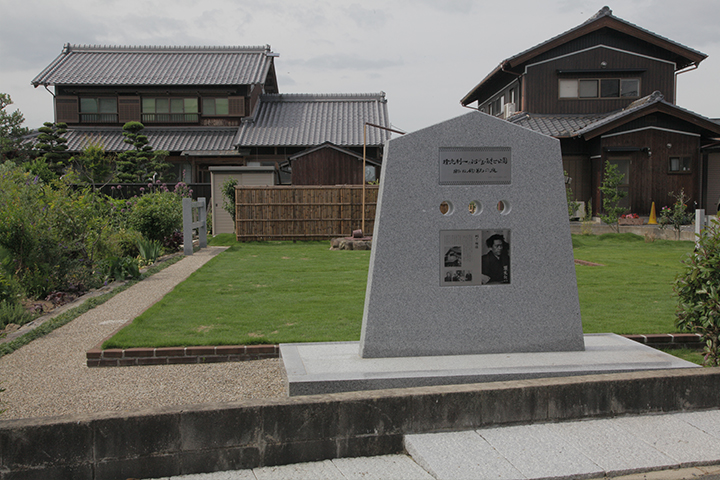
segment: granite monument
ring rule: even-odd
[[[395,139],[388,141],[381,179],[360,346],[362,358],[524,352],[582,351],[584,347],[559,141],[485,114],[473,112]]]

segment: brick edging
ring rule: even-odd
[[[673,347],[680,348],[684,347],[691,348],[701,348],[705,345],[700,334],[682,333],[671,333],[667,334],[628,335],[621,335],[624,337],[655,348],[662,348]]]
[[[182,347],[108,349],[94,348],[86,352],[87,367],[102,367],[179,364],[210,363],[244,361],[279,357],[279,345],[235,345],[233,346],[204,346]]]

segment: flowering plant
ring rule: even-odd
[[[635,219],[639,218],[639,215],[634,213],[630,213],[628,214],[624,214],[619,218],[628,219]]]

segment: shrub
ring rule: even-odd
[[[0,302],[17,303],[18,297],[20,296],[21,290],[20,286],[16,280],[0,268]]]
[[[229,178],[221,185],[221,190],[223,198],[223,207],[230,215],[234,224],[235,221],[236,213],[236,199],[235,188],[238,183],[237,179]]]
[[[50,292],[80,285],[90,286],[94,283],[93,274],[98,255],[108,248],[104,245],[110,235],[109,205],[101,196],[89,190],[73,191],[63,184],[45,185],[39,179],[18,169],[11,169],[0,172],[0,244],[11,258],[8,270],[16,276],[25,293],[30,296],[44,297]]]
[[[139,255],[138,242],[143,239],[142,234],[136,230],[130,229],[120,229],[122,230],[113,231],[108,238],[108,244],[109,248],[107,257],[136,257]]]
[[[672,207],[664,206],[661,210],[660,217],[658,221],[660,228],[663,229],[668,225],[672,225],[676,233],[677,239],[680,239],[681,226],[691,224],[693,217],[693,213],[687,212],[687,202],[689,199],[685,194],[683,189],[679,194],[675,196],[672,191],[670,195],[675,197],[676,201]]]
[[[106,281],[119,280],[124,280],[128,278],[132,278],[135,279],[140,277],[140,274],[138,262],[136,258],[124,257],[111,257],[100,262],[100,269],[104,274]]]
[[[182,202],[181,197],[171,192],[161,191],[144,195],[135,204],[130,214],[129,222],[132,227],[140,232],[145,238],[162,242],[167,237],[171,236],[174,231],[182,229]]]
[[[678,295],[678,302],[676,324],[681,330],[700,334],[705,342],[705,364],[713,366],[720,365],[720,224],[717,219],[713,219],[710,225],[699,235],[695,250],[684,263],[686,267],[684,272],[676,279],[675,290]]]
[[[23,325],[32,320],[33,315],[26,311],[21,304],[3,301],[0,301],[0,329],[4,329],[9,324]]]
[[[627,210],[619,205],[620,201],[627,195],[627,191],[619,190],[624,176],[619,170],[618,166],[606,161],[602,183],[599,189],[602,194],[602,200],[603,214],[600,215],[602,221],[615,229],[616,233],[619,233],[618,217],[623,213]]]
[[[163,241],[163,246],[166,253],[172,253],[177,252],[180,248],[184,241],[184,236],[182,232],[176,229],[173,234],[167,237]]]

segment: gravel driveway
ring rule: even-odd
[[[66,325],[0,359],[0,385],[7,391],[0,393],[0,409],[6,409],[0,420],[61,415],[127,411],[164,406],[237,401],[243,399],[285,396],[280,363],[278,359],[272,359],[233,363],[92,368],[86,366],[85,352],[105,339],[123,324],[139,315],[213,257],[223,251],[223,247],[210,247],[201,250],[125,290],[101,305],[80,316]]]

